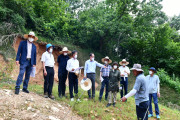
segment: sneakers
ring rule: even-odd
[[[153,117],[153,114],[149,114],[148,117],[149,119],[149,117]]]
[[[53,100],[55,99],[55,97],[51,95],[48,97]]]
[[[17,94],[18,96],[19,92],[19,88],[15,88],[15,94]]]
[[[48,98],[48,93],[44,93],[44,98]]]
[[[109,103],[105,106],[107,107],[111,106],[111,103]]]
[[[29,92],[28,90],[23,88],[22,91],[26,93],[30,93]]]
[[[74,98],[71,98],[71,102],[75,101],[74,100]]]
[[[156,115],[157,119],[160,119],[160,116],[158,115]]]

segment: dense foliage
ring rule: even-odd
[[[131,64],[136,63],[140,63],[146,66],[153,66],[157,68],[164,68],[170,75],[174,74],[179,75],[180,71],[180,33],[178,32],[180,29],[180,15],[169,18],[160,10],[162,9],[161,0],[152,0],[150,1],[142,0],[142,3],[138,0],[109,0],[98,2],[98,0],[0,0],[0,25],[7,23],[11,23],[15,26],[14,32],[24,32],[27,30],[33,30],[39,35],[51,40],[67,42],[81,47],[87,49],[93,49],[100,52],[101,54],[110,56],[114,60],[119,60],[126,58]]]

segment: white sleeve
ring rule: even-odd
[[[66,69],[67,71],[71,71],[72,69],[70,67],[70,60],[68,60],[67,63]]]
[[[137,90],[133,89],[126,95],[125,94],[125,98],[128,98],[136,94]]]
[[[42,62],[45,62],[45,53],[43,53],[41,59]]]
[[[160,93],[160,84],[158,84],[158,88],[157,89],[158,93]]]

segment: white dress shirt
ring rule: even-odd
[[[31,58],[32,45],[32,42],[31,44],[28,40],[27,43],[27,58]]]
[[[41,59],[41,61],[45,63],[45,66],[51,67],[55,67],[54,66],[55,63],[53,54],[46,51],[46,52],[43,53]]]
[[[68,60],[67,63],[66,70],[70,72],[76,72],[71,70],[73,69],[75,69],[79,68],[79,61],[76,59],[72,58]]]
[[[121,74],[124,74],[124,76],[121,76],[121,77],[128,77],[128,74],[126,72],[130,73],[130,71],[129,68],[127,66],[124,67],[124,66],[120,66],[119,69]],[[126,71],[126,72],[125,71]]]

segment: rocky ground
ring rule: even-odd
[[[34,93],[29,93],[29,94],[22,92],[21,91],[19,95],[15,95],[13,90],[6,90],[0,89],[0,120],[71,120],[81,120],[82,118],[77,115],[73,113],[69,106],[64,103],[60,103],[56,101],[52,100],[48,98],[43,98],[43,96],[40,96]]]

